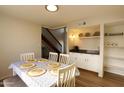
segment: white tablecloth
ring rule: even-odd
[[[48,62],[35,62],[33,63],[37,65],[37,67],[41,67],[47,70],[48,71],[44,74],[40,76],[35,77],[31,77],[27,75],[27,72],[28,70],[21,69],[20,66],[22,64],[26,62],[17,62],[12,64],[8,67],[14,70],[13,71],[25,82],[25,84],[29,87],[49,87],[56,83],[57,81],[57,76],[51,74],[48,70],[48,65],[47,67]]]

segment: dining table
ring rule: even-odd
[[[57,82],[57,75],[52,74],[50,71],[48,66],[49,62],[47,59],[46,61],[40,62],[37,61],[32,63],[36,65],[34,66],[37,67],[45,69],[47,71],[43,74],[38,76],[32,77],[34,76],[30,76],[26,73],[30,70],[28,69],[24,69],[20,68],[20,64],[21,65],[25,63],[27,62],[23,61],[19,61],[12,63],[9,67],[9,69],[12,69],[15,74],[12,74],[15,75],[16,74],[17,75],[21,78],[28,87],[50,87],[56,84]],[[60,68],[61,68],[67,65],[65,64],[61,64]]]

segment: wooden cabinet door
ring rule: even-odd
[[[70,53],[70,63],[75,63],[76,61],[75,54],[74,53]]]
[[[80,53],[70,53],[70,63],[75,63],[77,67],[81,68],[82,66],[82,57]]]
[[[86,64],[85,66],[86,58],[87,58],[86,54],[81,54],[81,68],[86,69]]]
[[[100,56],[96,55],[87,55],[86,58],[86,60],[84,64],[85,64],[85,69],[90,70],[96,72],[98,72],[98,57]]]
[[[71,63],[75,63],[77,67],[88,70],[96,72],[98,72],[98,64],[99,60],[98,62],[99,58],[99,55],[86,54],[80,53],[70,53],[70,61]]]
[[[88,70],[89,70],[88,67],[88,55],[86,54],[82,54],[82,68]]]
[[[77,67],[82,68],[83,63],[82,60],[82,54],[78,54],[77,56],[76,54],[76,60],[77,58],[76,63]]]

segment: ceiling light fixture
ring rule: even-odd
[[[46,5],[45,7],[47,11],[51,12],[55,12],[58,11],[58,6],[56,5]]]

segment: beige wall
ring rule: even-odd
[[[8,67],[11,63],[16,61],[19,60],[19,55],[20,53],[29,52],[35,52],[36,57],[40,57],[41,51],[41,26],[39,25],[34,24],[30,22],[29,22],[14,18],[2,15],[0,17],[0,78],[2,78],[2,77],[10,74],[10,69],[9,71]]]
[[[95,16],[83,19],[78,20],[70,23],[66,24],[68,28],[73,28],[78,27],[79,28],[87,26],[97,25],[106,23],[115,22],[119,20],[123,20],[124,18],[124,16],[122,14],[118,14],[116,15],[112,15],[100,16],[96,16],[95,18]],[[85,21],[86,23],[86,25],[79,25],[81,24]]]

